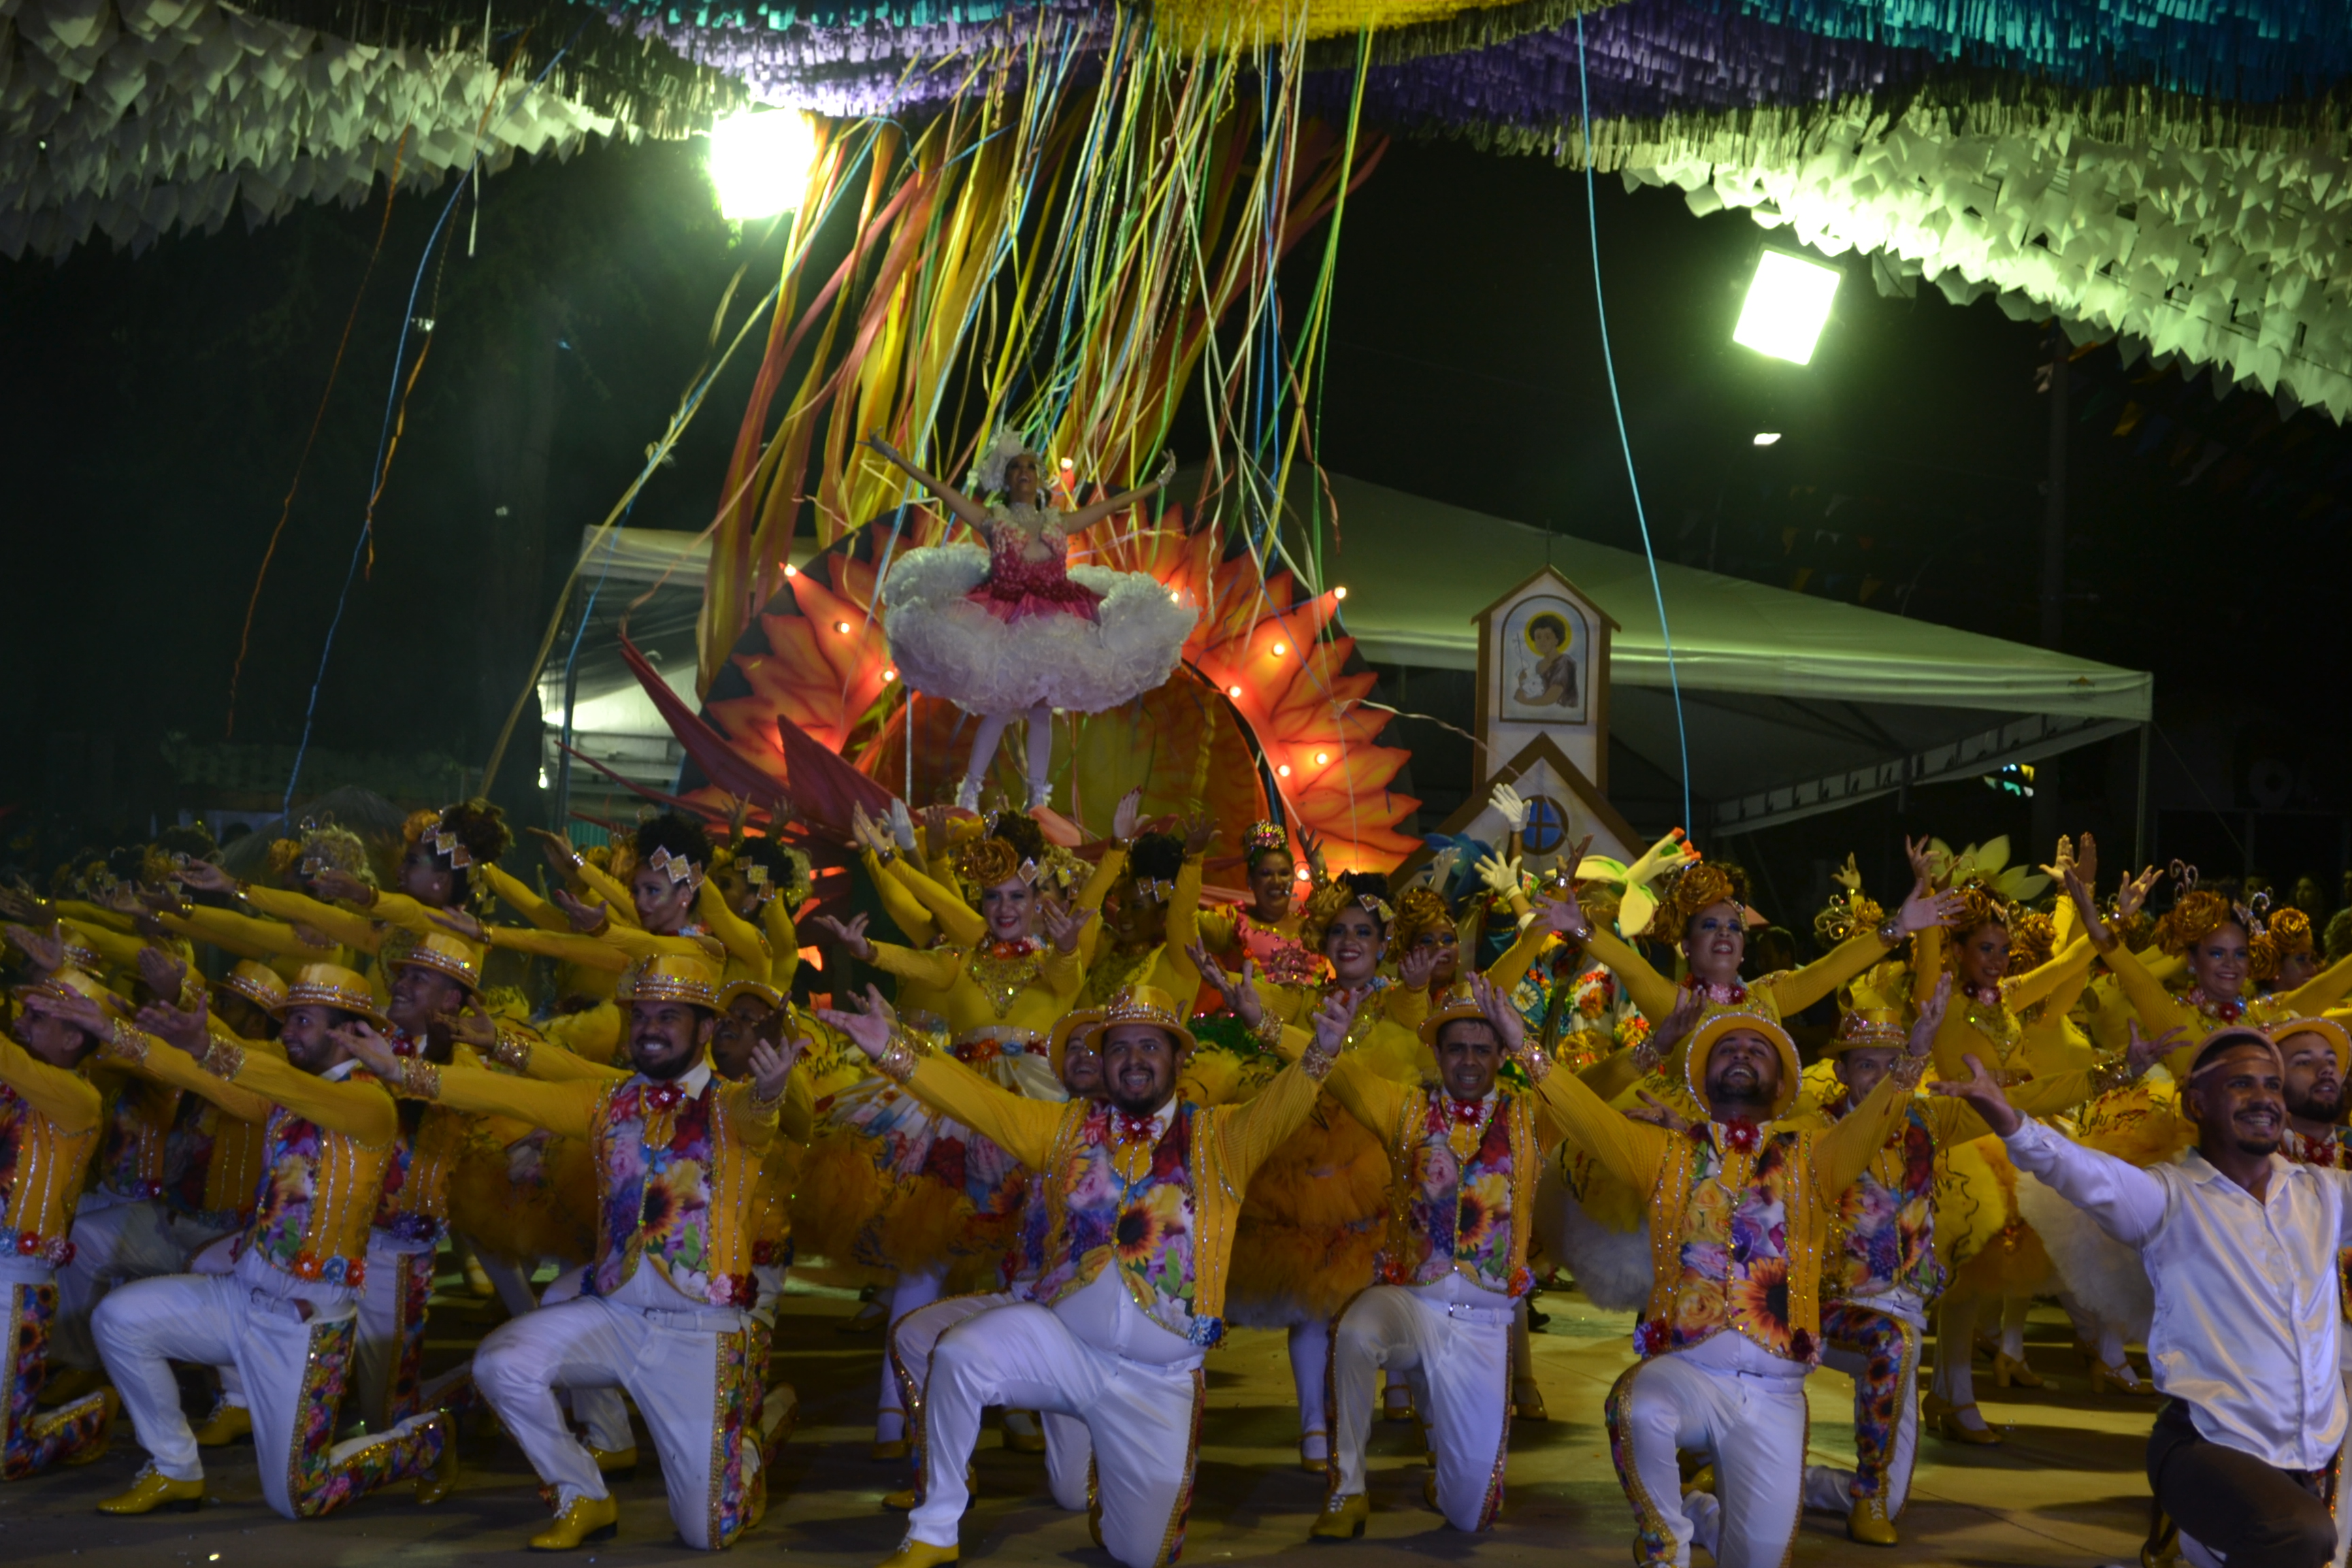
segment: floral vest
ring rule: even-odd
[[[373,1225],[413,1244],[437,1241],[447,1222],[449,1178],[466,1138],[467,1117],[439,1105],[425,1105],[404,1116],[404,1125],[387,1165]],[[422,1055],[425,1042],[397,1029],[390,1038],[395,1053],[403,1057]],[[478,1065],[478,1058],[461,1046],[454,1059],[467,1065]],[[413,1131],[406,1124],[409,1115],[417,1112]]]
[[[171,1181],[174,1152],[184,1169],[186,1147],[174,1151],[172,1137],[184,1090],[145,1079],[124,1076],[105,1096],[105,1111],[95,1185],[136,1200],[161,1197]]]
[[[266,1121],[260,1184],[254,1213],[236,1250],[255,1250],[267,1263],[298,1278],[358,1290],[363,1287],[366,1241],[392,1149],[364,1147],[344,1134],[329,1131],[279,1106]],[[351,1081],[373,1081],[365,1075],[354,1073]]]
[[[1455,1113],[1454,1097],[1442,1091],[1409,1090],[1389,1142],[1391,1161],[1400,1178],[1392,1183],[1388,1237],[1375,1264],[1375,1278],[1387,1284],[1431,1285],[1458,1271],[1484,1289],[1516,1298],[1526,1295],[1532,1282],[1525,1264],[1535,1184],[1541,1168],[1528,1100],[1503,1087],[1475,1131],[1477,1141],[1465,1162],[1454,1145]]]
[[[1924,1303],[1933,1300],[1943,1289],[1944,1272],[1934,1249],[1934,1223],[1937,1152],[1933,1132],[1915,1102],[1895,1137],[1875,1155],[1869,1169],[1843,1193],[1830,1224],[1831,1242],[1822,1294],[1835,1300],[1862,1301],[1901,1287],[1912,1292]],[[1852,1109],[1851,1103],[1841,1103],[1832,1118]]]
[[[738,1142],[728,1136],[720,1080],[712,1076],[696,1095],[633,1077],[601,1095],[591,1126],[590,1142],[599,1176],[601,1252],[588,1283],[591,1294],[612,1295],[648,1259],[683,1294],[715,1306],[747,1308],[757,1299],[751,1249],[757,1169]]]
[[[1180,1103],[1154,1149],[1150,1170],[1131,1187],[1116,1171],[1110,1108],[1073,1102],[1056,1136],[1044,1271],[1035,1287],[1034,1299],[1049,1306],[1091,1283],[1107,1266],[1117,1266],[1135,1303],[1161,1328],[1198,1344],[1213,1345],[1222,1338],[1223,1258],[1202,1258],[1197,1245],[1202,1226],[1195,1204],[1193,1140],[1202,1112],[1190,1103]]]
[[[0,1247],[18,1256],[38,1257],[59,1268],[70,1261],[75,1250],[68,1236],[75,1206],[100,1131],[98,1128],[67,1135],[12,1088],[0,1083]]]
[[[1705,1122],[1671,1141],[1650,1199],[1654,1287],[1634,1337],[1637,1352],[1645,1356],[1691,1348],[1725,1331],[1736,1331],[1771,1354],[1811,1364],[1818,1359],[1822,1216],[1810,1194],[1813,1133],[1797,1126]]]

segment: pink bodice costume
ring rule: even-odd
[[[1001,621],[1010,625],[1033,616],[1066,614],[1098,622],[1098,606],[1104,595],[1068,578],[1066,563],[1067,539],[1056,512],[1020,504],[1013,509],[991,508],[992,525],[985,531],[990,552],[988,576],[965,596]],[[1024,557],[1032,542],[1041,544],[1050,552],[1044,561],[1031,562]],[[1042,525],[1033,534],[1022,520],[1031,517],[1042,519]]]

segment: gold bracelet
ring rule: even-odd
[[[894,1034],[883,1051],[875,1060],[877,1069],[895,1083],[904,1085],[911,1077],[917,1066],[917,1054],[911,1045],[900,1036]]]
[[[1906,1091],[1916,1090],[1930,1062],[1929,1056],[1906,1054],[1889,1069],[1889,1075]]]
[[[2137,1081],[2137,1075],[2127,1056],[2119,1058],[2093,1068],[2088,1075],[2092,1088],[2093,1098],[2126,1088]]]
[[[211,1042],[200,1064],[205,1071],[222,1079],[233,1081],[241,1070],[245,1058],[245,1052],[242,1047],[231,1041],[215,1037]]]
[[[441,1086],[441,1068],[422,1057],[399,1058],[395,1078],[395,1088],[404,1097],[423,1100],[438,1100]]]
[[[1281,1019],[1272,1011],[1262,1011],[1260,1020],[1252,1029],[1253,1036],[1268,1049],[1278,1048],[1285,1026]]]
[[[492,1056],[494,1060],[518,1073],[527,1076],[533,1043],[529,1036],[509,1025],[502,1024],[498,1027]]]
[[[1519,1054],[1520,1064],[1532,1084],[1540,1084],[1549,1076],[1554,1065],[1549,1056],[1544,1051],[1523,1045]]]
[[[135,1063],[144,1064],[148,1049],[146,1035],[121,1018],[110,1018],[104,1042],[110,1054]]]
[[[1319,1082],[1325,1079],[1334,1067],[1339,1052],[1325,1048],[1318,1035],[1299,1058],[1299,1064],[1308,1077]]]

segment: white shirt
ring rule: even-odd
[[[2285,1469],[2314,1470],[2326,1467],[2344,1438],[2348,1421],[2338,1363],[2340,1310],[2336,1265],[2338,1250],[2352,1243],[2352,1173],[2272,1158],[2264,1198],[2259,1200],[2193,1151],[2178,1163],[2144,1170],[2080,1145],[2031,1120],[2003,1141],[2014,1163],[2084,1209],[2115,1239],[2139,1249],[2154,1289],[2155,1313],[2147,1344],[2157,1388],[2188,1405],[2200,1435]]]

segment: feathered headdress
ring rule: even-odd
[[[1937,875],[1956,884],[1972,879],[1979,880],[2000,900],[2012,905],[2029,902],[2049,889],[2051,879],[2025,865],[2010,866],[2011,844],[2005,834],[1979,845],[1971,844],[1956,852],[1939,838],[1929,840],[1928,859]]]
[[[2288,907],[2271,914],[2263,933],[2252,939],[2250,973],[2260,984],[2276,979],[2289,956],[2314,954],[2315,948],[2310,918],[2303,910]]]
[[[1019,433],[1008,427],[999,430],[977,460],[971,473],[971,482],[974,494],[982,496],[1003,493],[1006,469],[1014,458],[1026,455],[1043,464],[1043,455],[1031,448]]]

